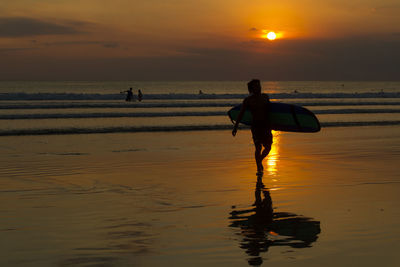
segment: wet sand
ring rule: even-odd
[[[400,264],[398,256],[400,233],[398,226],[400,222],[400,178],[398,170],[400,151],[400,126],[376,127],[327,128],[316,134],[275,133],[275,143],[269,157],[264,162],[266,170],[262,180],[257,179],[249,130],[241,130],[234,139],[228,131],[40,136],[1,137],[0,174],[0,266],[188,266],[244,266],[248,265],[301,266],[395,266]]]

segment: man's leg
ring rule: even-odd
[[[264,150],[262,152],[260,158],[261,156],[261,161],[268,155],[271,149],[272,144],[264,144]]]
[[[255,142],[255,159],[257,167],[257,172],[263,172],[262,160],[262,156],[261,153],[262,147],[261,143],[257,142]]]
[[[269,132],[264,140],[263,144],[264,148],[264,149],[261,154],[261,160],[263,160],[269,153],[271,149],[273,141],[273,137],[271,132],[269,130]]]

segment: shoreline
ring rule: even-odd
[[[24,136],[69,135],[92,134],[108,134],[131,133],[131,134],[138,133],[148,133],[159,132],[163,133],[174,132],[178,133],[183,132],[213,131],[228,130],[232,128],[232,125],[220,124],[222,125],[192,125],[170,126],[139,126],[115,127],[93,128],[64,128],[42,129],[28,129],[8,130],[0,131],[0,136]],[[393,121],[376,121],[344,122],[321,122],[321,131],[325,128],[361,127],[397,126],[400,125],[400,121],[397,120]],[[241,125],[241,130],[248,130],[249,127]]]

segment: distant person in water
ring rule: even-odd
[[[126,98],[125,100],[129,102],[133,100],[133,95],[132,88],[129,89],[129,90],[121,92],[122,93],[127,93]]]
[[[263,168],[262,161],[270,152],[273,141],[273,139],[269,123],[268,115],[269,105],[269,98],[267,94],[261,94],[261,85],[259,80],[253,79],[248,84],[248,90],[250,95],[243,100],[242,106],[239,114],[232,131],[232,135],[235,136],[237,132],[238,126],[243,116],[246,109],[250,111],[252,115],[252,120],[251,129],[253,140],[255,147],[255,159],[257,167],[257,175],[263,175]],[[262,146],[264,148],[262,151]]]
[[[140,89],[138,91],[138,101],[141,101],[143,99],[143,95]]]

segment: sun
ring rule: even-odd
[[[265,39],[269,41],[272,41],[280,39],[284,37],[285,32],[281,31],[273,31],[265,29],[261,30],[260,31],[261,34],[256,37],[259,38]]]
[[[272,41],[273,40],[277,39],[275,38],[277,37],[275,32],[271,31],[272,32],[269,32],[266,36],[267,39]]]

